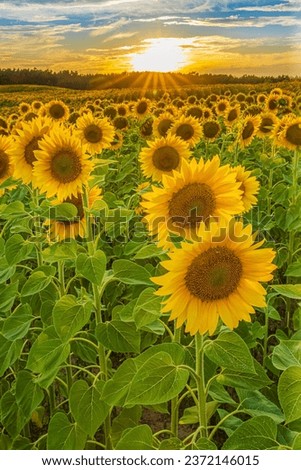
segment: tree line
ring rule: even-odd
[[[285,82],[297,79],[299,77],[291,77],[287,75],[273,76],[259,76],[246,74],[239,77],[228,74],[213,74],[209,73],[203,74],[196,72],[185,74],[175,72],[171,73],[154,73],[150,76],[148,72],[131,72],[100,74],[81,74],[75,71],[64,70],[57,72],[51,70],[27,69],[5,68],[7,69],[0,69],[0,85],[43,85],[83,90],[116,88],[119,89],[135,87],[136,88],[144,88],[146,76],[148,80],[147,88],[159,88],[163,77],[166,81],[167,86],[172,86],[171,83],[185,85],[205,85],[228,84],[247,84],[274,83]]]

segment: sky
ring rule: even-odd
[[[0,68],[33,68],[54,70],[73,70],[82,73],[106,73],[130,71],[170,71],[208,73],[230,73],[236,77],[244,74],[267,75],[301,75],[301,0],[148,0],[44,0],[0,0]]]

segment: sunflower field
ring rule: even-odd
[[[129,449],[188,450],[301,449],[301,192],[299,187],[301,142],[301,92],[298,82],[281,85],[198,87],[150,91],[143,96],[136,89],[80,92],[42,87],[5,90],[0,97],[0,449],[66,450]]]

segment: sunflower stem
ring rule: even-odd
[[[171,402],[171,431],[174,436],[174,437],[178,437],[178,426],[179,416],[178,399],[178,395],[172,399]],[[174,336],[173,341],[177,343],[181,343],[181,328],[176,328],[176,324],[175,323],[174,330]]]
[[[206,390],[204,372],[204,344],[203,337],[199,332],[195,336],[195,344],[196,364],[196,368],[195,370],[198,377],[197,381],[197,385],[199,405],[198,410],[200,429],[201,437],[207,437],[207,428],[206,405]]]
[[[91,256],[94,254],[95,248],[93,241],[93,232],[92,228],[91,217],[89,211],[88,186],[84,185],[83,196],[83,205],[85,214],[86,226],[86,231],[87,247],[89,255]],[[99,286],[95,283],[91,283],[92,287],[94,304],[95,310],[95,316],[96,326],[104,321],[102,319],[102,314],[101,295],[103,291],[102,286]],[[104,346],[100,343],[98,343],[98,358],[99,364],[102,374],[104,380],[107,380],[108,377],[107,362],[106,354]],[[112,449],[111,439],[110,437],[111,427],[110,412],[105,420],[104,425],[105,447],[107,450]]]
[[[292,166],[292,182],[291,191],[292,189],[291,203],[290,205],[291,207],[297,204],[298,194],[299,194],[298,187],[299,165],[299,153],[298,149],[295,149],[293,157]],[[288,249],[288,259],[287,263],[289,267],[293,260],[294,252],[295,240],[296,230],[292,230],[289,232]],[[292,302],[289,297],[287,304],[286,321],[286,325],[289,332],[290,329],[290,318],[292,307]],[[292,281],[291,277],[286,278],[289,285]]]

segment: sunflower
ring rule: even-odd
[[[129,123],[127,118],[122,116],[116,116],[113,121],[114,128],[117,130],[126,130],[128,127]]]
[[[204,122],[202,128],[203,126],[203,135],[205,139],[209,141],[213,141],[217,138],[221,131],[221,129],[220,124],[215,120],[211,120],[211,119]]]
[[[93,164],[89,159],[89,155],[83,154],[82,149],[81,141],[68,130],[58,125],[56,125],[39,143],[39,149],[34,152],[36,159],[34,166],[33,173],[37,187],[49,197],[56,196],[61,201],[69,197],[76,196],[82,192],[82,185],[86,183],[93,168]]]
[[[144,195],[144,200],[141,204],[146,210],[145,221],[151,234],[158,235],[158,246],[171,247],[170,233],[189,239],[193,239],[198,225],[203,220],[207,222],[211,217],[221,217],[227,219],[235,214],[241,213],[244,209],[241,199],[240,183],[236,183],[235,174],[230,170],[229,165],[220,166],[220,157],[216,156],[211,160],[205,161],[201,158],[198,164],[195,159],[188,163],[185,159],[182,160],[181,171],[173,171],[173,176],[163,175],[162,180],[163,188],[153,187],[151,191]]]
[[[279,107],[279,100],[277,95],[270,95],[267,99],[265,105],[266,110],[267,112],[271,112],[277,114]]]
[[[7,119],[6,119],[2,116],[0,116],[0,128],[7,129],[8,129],[8,124]]]
[[[171,174],[172,170],[180,169],[182,159],[188,159],[191,155],[188,145],[181,139],[173,135],[168,135],[167,137],[163,137],[147,143],[149,147],[145,147],[140,153],[139,158],[144,176],[149,177],[157,181],[161,181],[164,174]]]
[[[105,148],[109,148],[112,140],[114,139],[115,130],[113,126],[107,118],[98,118],[94,116],[91,112],[90,112],[79,117],[76,122],[76,127],[75,134],[81,141],[87,151],[91,154],[99,153]]]
[[[225,113],[224,120],[225,124],[227,127],[231,127],[238,121],[240,114],[240,107],[238,103],[237,105],[228,108],[227,112]]]
[[[257,104],[260,105],[266,104],[265,103],[267,99],[268,98],[266,94],[262,93],[259,93],[256,98]]]
[[[229,106],[229,101],[224,99],[219,99],[216,104],[215,107],[215,111],[217,115],[223,115],[226,113],[227,113]]]
[[[150,103],[148,99],[146,99],[142,98],[135,103],[134,108],[134,112],[137,118],[138,117],[140,119],[142,118],[149,112],[150,108]]]
[[[170,127],[169,133],[178,137],[185,141],[190,147],[194,147],[200,140],[202,136],[202,128],[198,120],[198,119],[188,116],[183,115],[178,119],[176,120],[171,128]]]
[[[117,114],[120,116],[127,116],[129,112],[128,106],[124,104],[119,104],[118,106],[117,104],[116,111],[117,109]]]
[[[166,137],[168,132],[172,126],[174,122],[174,116],[169,113],[165,112],[162,112],[155,120],[154,118],[153,127],[153,132],[156,137]]]
[[[207,119],[211,119],[213,117],[213,113],[212,109],[211,109],[206,106],[207,107],[203,108],[203,117],[205,120],[206,121]]]
[[[255,136],[259,128],[261,121],[261,120],[260,116],[256,115],[256,116],[247,115],[243,120],[241,123],[240,128],[238,134],[239,143],[242,148],[244,148],[248,146],[251,142]]]
[[[19,112],[23,115],[24,114],[31,110],[31,106],[30,104],[25,102],[21,102],[18,107]]]
[[[255,313],[254,307],[266,307],[265,299],[266,291],[260,283],[269,281],[273,278],[272,272],[276,267],[272,262],[275,255],[274,251],[269,248],[259,249],[263,242],[255,243],[252,234],[252,225],[243,227],[243,223],[232,221],[228,224],[211,223],[209,231],[203,222],[198,229],[198,236],[201,241],[190,243],[182,243],[180,247],[169,254],[169,260],[160,263],[168,272],[161,276],[152,278],[153,282],[161,286],[155,294],[162,296],[170,296],[163,303],[162,313],[171,312],[169,320],[175,320],[178,328],[186,321],[186,332],[194,335],[198,332],[213,335],[217,327],[219,317],[229,329],[236,328],[240,320],[250,321],[250,315]]]
[[[272,137],[273,133],[273,129],[277,124],[279,120],[275,114],[271,112],[263,112],[265,113],[261,113],[260,118],[261,116],[261,122],[258,129],[257,134],[259,137],[263,138],[268,137]]]
[[[77,216],[73,219],[65,219],[61,220],[57,219],[50,219],[44,222],[44,226],[49,226],[49,236],[51,240],[61,241],[67,239],[79,237],[84,238],[86,234],[86,222],[83,204],[82,196],[79,192],[77,196],[73,196],[69,197],[61,202],[73,204],[77,209]],[[101,189],[96,187],[88,190],[88,206],[91,210],[95,201],[101,199]],[[54,201],[53,204],[54,206],[60,203],[60,201]],[[53,209],[55,210],[55,206]]]
[[[255,177],[251,175],[251,171],[247,171],[243,166],[239,165],[231,170],[235,173],[236,181],[241,184],[239,188],[242,192],[242,200],[244,207],[244,212],[249,211],[253,205],[257,203],[257,197],[255,196],[259,191],[259,183]]]
[[[14,148],[13,141],[10,136],[0,135],[0,184],[8,178],[13,175],[13,169],[14,171],[12,156]]]
[[[31,104],[31,106],[34,111],[38,111],[43,105],[44,104],[40,101],[36,101],[38,100],[34,101]]]
[[[295,117],[285,117],[283,123],[284,121],[284,127],[281,131],[279,135],[279,142],[285,147],[292,150],[299,149],[301,146],[301,117]]]
[[[25,184],[29,184],[33,179],[33,166],[36,160],[34,151],[39,149],[39,145],[43,137],[50,129],[52,125],[51,121],[42,117],[38,117],[29,122],[24,122],[21,128],[16,131],[18,135],[15,137],[14,150],[12,156],[15,168],[14,173],[15,178],[21,179]]]
[[[63,101],[59,100],[52,100],[45,105],[45,109],[46,115],[54,121],[57,122],[62,122],[68,120],[69,116],[69,110],[65,103]]]
[[[186,109],[185,114],[187,116],[191,116],[199,120],[203,118],[203,108],[200,106],[194,105],[196,106],[191,106]]]

